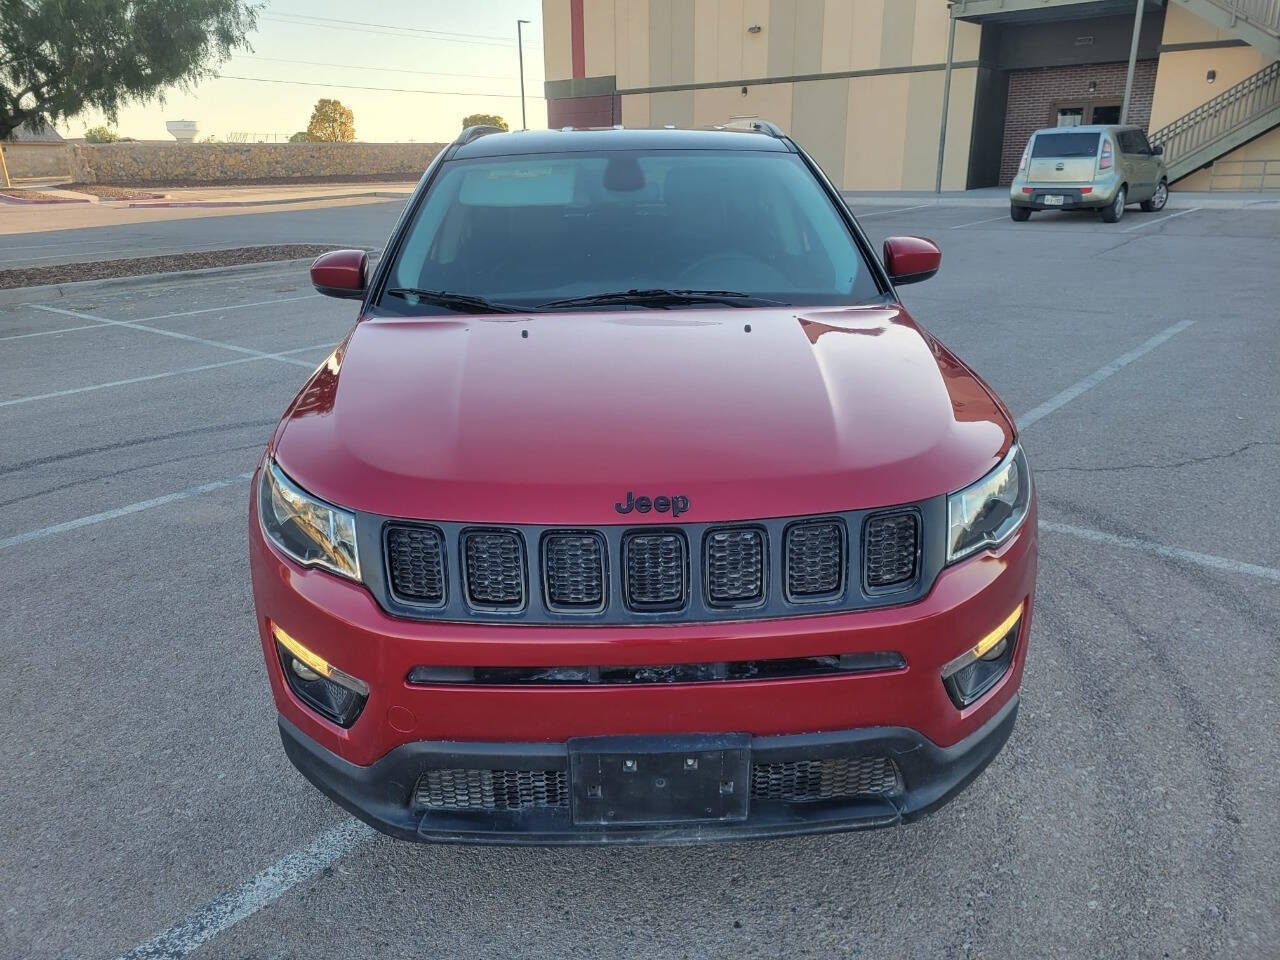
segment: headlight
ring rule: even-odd
[[[997,467],[976,483],[948,497],[949,528],[947,562],[954,562],[983,548],[1004,543],[1020,525],[1027,515],[1030,501],[1031,477],[1025,456],[1016,443]]]
[[[354,514],[312,497],[291,481],[273,461],[268,461],[262,470],[259,494],[259,510],[264,531],[274,544],[291,557],[304,565],[321,567],[354,580],[360,580]]]

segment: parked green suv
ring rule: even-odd
[[[1092,209],[1101,211],[1103,220],[1112,224],[1122,217],[1126,204],[1138,201],[1145,212],[1162,210],[1168,199],[1167,171],[1160,146],[1151,147],[1141,128],[1109,125],[1042,129],[1035,132],[1027,144],[1011,187],[1011,218],[1019,223],[1028,220],[1033,210],[1058,209]]]

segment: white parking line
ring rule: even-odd
[[[39,304],[29,304],[31,308],[78,318],[97,321],[104,324],[148,332],[257,357],[265,359],[271,359],[306,367],[312,367],[310,363],[276,353],[271,353],[160,328],[147,326],[139,322],[129,321],[110,320],[85,313]]]
[[[17,405],[62,397],[167,378],[240,364],[256,362],[274,357],[270,356],[246,356],[230,360],[198,365],[129,378],[21,397],[0,401],[0,407]],[[307,352],[323,349],[331,349],[332,344],[325,343],[284,351],[280,356]],[[314,369],[315,363],[306,363],[308,367]]]
[[[0,550],[42,539],[183,500],[228,487],[252,478],[252,471],[225,479],[219,480],[94,514],[0,539]]]
[[[1140,223],[1124,229],[1122,232],[1132,232],[1158,223],[1162,223],[1175,218],[1199,211],[1202,208],[1191,208],[1186,210],[1181,211],[1153,220],[1144,221]]]
[[[1089,541],[1138,551],[1161,557],[1183,561],[1214,569],[1251,576],[1280,583],[1280,569],[1273,568],[1169,546],[1155,542],[1117,535],[1078,526],[1041,520],[1039,524],[1039,530],[1072,536]]]
[[[111,326],[120,326],[129,323],[138,323],[224,311],[234,310],[318,298],[320,294],[308,294],[303,296],[282,298],[165,314],[142,318],[136,321],[120,321],[102,320],[92,323],[50,330],[0,336],[0,342],[79,331],[104,328]],[[34,303],[25,306],[36,307]]]
[[[322,833],[305,847],[287,854],[230,893],[216,899],[123,956],[120,960],[173,960],[189,954],[208,941],[272,903],[295,886],[313,877],[374,837],[374,830],[355,820],[344,822]]]
[[[999,216],[953,226],[949,229],[959,229],[978,225],[1007,219],[1009,215],[1007,213]]]
[[[868,213],[859,213],[855,212],[855,216],[860,220],[872,217],[887,215],[932,207],[937,206],[930,203],[882,211],[875,211]]]
[[[1196,323],[1192,320],[1183,320],[1166,328],[1137,347],[1114,360],[1016,419],[1020,429],[1024,430],[1096,386],[1123,368]]]

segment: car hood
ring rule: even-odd
[[[720,521],[822,513],[916,501],[964,487],[994,466],[1013,440],[1008,415],[980,380],[896,305],[875,307],[582,312],[556,314],[368,319],[360,322],[301,390],[276,435],[274,452],[282,468],[311,493],[342,506],[391,516],[484,523],[587,524],[670,522],[670,514],[618,514],[614,504],[634,496],[688,498],[687,521]]]

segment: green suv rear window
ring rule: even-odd
[[[1096,131],[1088,133],[1044,133],[1036,135],[1032,152],[1032,158],[1079,158],[1096,156],[1099,144],[1099,135]]]

